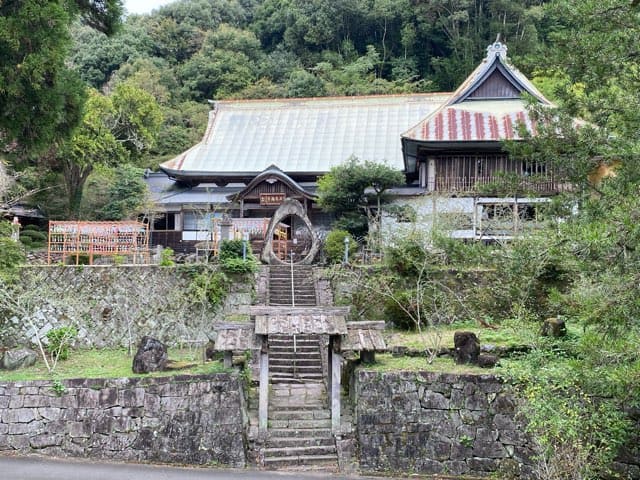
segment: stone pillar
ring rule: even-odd
[[[331,349],[330,353],[331,363],[331,410],[332,430],[334,434],[339,432],[340,428],[341,404],[341,366],[342,356],[340,352],[340,348],[339,337],[334,337],[331,342]]]
[[[366,351],[364,350],[360,352],[360,359],[362,363],[367,364],[371,364],[375,363],[375,351]]]
[[[223,355],[223,364],[225,368],[231,368],[232,366],[233,352],[231,351],[225,351]]]
[[[262,342],[262,346],[260,354],[260,368],[259,391],[259,410],[258,414],[259,418],[259,433],[266,433],[268,426],[268,412],[269,390],[269,365],[267,341],[267,337],[263,335]]]
[[[225,216],[220,223],[220,228],[221,236],[220,240],[223,241],[232,239],[232,234],[233,234],[232,230],[233,224],[232,219],[225,215]]]

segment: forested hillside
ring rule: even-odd
[[[69,142],[51,136],[36,145],[40,148],[18,148],[11,152],[18,170],[22,170],[21,192],[56,185],[64,186],[65,196],[42,194],[34,199],[54,217],[73,216],[100,218],[112,179],[114,166],[126,163],[155,169],[159,162],[197,143],[206,125],[207,99],[359,95],[452,90],[476,66],[498,34],[508,44],[510,57],[529,74],[534,73],[544,41],[554,21],[544,14],[544,0],[342,0],[179,0],[147,15],[133,15],[125,18],[115,34],[94,28],[95,22],[73,23],[69,30],[68,85],[80,79],[96,93],[83,93],[80,84],[71,90],[86,100],[83,119]],[[127,111],[122,111],[114,94],[125,91],[134,101]],[[79,119],[72,119],[56,133],[67,133]]]
[[[208,99],[290,97],[379,94],[407,92],[446,91],[456,87],[484,56],[486,47],[499,33],[509,47],[511,57],[524,64],[523,56],[536,52],[544,25],[540,0],[492,1],[470,0],[416,2],[409,0],[348,0],[339,2],[328,0],[180,0],[148,15],[127,17],[120,33],[110,38],[86,26],[79,26],[72,31],[75,43],[71,59],[82,79],[94,88],[105,91],[122,82],[130,82],[152,94],[164,110],[165,124],[151,153],[156,156],[172,154],[191,145],[204,125],[202,113]]]

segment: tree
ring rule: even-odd
[[[90,92],[82,124],[74,133],[70,141],[63,145],[57,156],[63,170],[65,184],[69,201],[69,215],[78,217],[85,182],[96,164],[101,164],[113,166],[138,157],[140,153],[152,146],[162,120],[159,108],[150,94],[126,84],[117,85],[111,96],[104,96],[95,91]]]
[[[623,445],[635,443],[628,436],[631,428],[626,406],[639,404],[637,345],[640,338],[640,274],[640,243],[638,187],[640,183],[640,67],[637,39],[640,33],[640,4],[627,0],[553,0],[544,10],[549,29],[549,48],[543,52],[541,72],[553,79],[554,93],[560,104],[559,110],[535,109],[533,113],[539,119],[540,133],[520,147],[511,146],[513,153],[534,160],[543,158],[568,177],[575,188],[567,197],[575,212],[556,226],[541,246],[548,251],[556,250],[572,275],[563,292],[557,292],[551,300],[559,315],[582,327],[583,335],[572,342],[539,342],[525,360],[526,371],[511,371],[512,376],[522,379],[529,406],[525,411],[531,429],[540,444],[540,479],[594,479],[610,476],[611,463]],[[596,167],[609,171],[610,176],[596,179],[593,174]],[[579,116],[590,123],[577,127],[573,116]]]
[[[2,150],[18,150],[41,149],[68,135],[81,118],[81,107],[84,100],[83,89],[76,74],[69,69],[65,63],[70,45],[69,26],[80,14],[85,22],[110,34],[117,26],[122,9],[121,0],[79,0],[75,2],[67,0],[26,0],[0,3],[0,146]]]
[[[108,201],[101,210],[100,215],[104,220],[121,220],[128,219],[137,214],[146,201],[148,193],[148,189],[143,177],[143,170],[134,166],[129,164],[124,164],[115,169],[115,180],[108,191]]]
[[[318,180],[319,205],[326,211],[333,213],[339,218],[349,218],[355,221],[355,225],[344,225],[345,229],[357,236],[361,236],[368,231],[367,220],[373,221],[376,225],[380,224],[382,201],[387,190],[404,182],[404,177],[402,173],[384,164],[368,161],[361,162],[355,157],[351,157],[344,164],[333,167],[330,171]],[[372,201],[375,207],[372,212],[371,205]]]
[[[259,41],[252,32],[235,28],[227,25],[221,25],[217,30],[208,33],[200,50],[188,61],[181,67],[181,77],[184,84],[195,97],[201,99],[226,97],[245,88],[257,79],[258,68],[262,55]]]

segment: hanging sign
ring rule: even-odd
[[[260,193],[260,206],[279,206],[284,202],[285,198],[285,193]]]

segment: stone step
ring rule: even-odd
[[[269,408],[274,411],[286,409],[291,410],[299,410],[303,408],[308,408],[312,410],[319,410],[328,408],[328,404],[326,400],[326,395],[320,395],[318,396],[310,395],[308,396],[300,397],[300,396],[291,398],[272,396],[269,397]]]
[[[307,341],[318,342],[319,338],[317,335],[299,334],[295,334],[296,341]],[[275,341],[282,341],[284,342],[293,341],[294,335],[270,335],[269,339]]]
[[[305,365],[318,366],[318,368],[322,368],[321,358],[319,354],[303,356],[295,354],[277,354],[279,355],[270,356],[269,362],[270,366],[287,366],[300,365]]]
[[[279,376],[275,377],[271,377],[269,382],[273,385],[278,384],[302,384],[309,383],[322,384],[322,380],[315,378],[296,378],[289,376]]]
[[[292,296],[290,291],[286,291],[274,291],[270,292],[269,297],[270,301],[271,300],[286,298],[291,298]],[[295,299],[315,299],[315,292],[311,291],[298,291],[294,293]]]
[[[293,359],[289,364],[283,363],[270,363],[269,370],[271,373],[287,371],[296,371],[300,373],[322,373],[322,367],[319,362],[315,362],[311,365],[303,365],[295,364]]]
[[[322,420],[331,418],[331,413],[329,409],[309,410],[289,410],[278,410],[269,412],[269,419],[276,420]]]
[[[271,411],[287,411],[292,412],[307,411],[330,410],[324,407],[319,399],[318,402],[315,404],[308,403],[295,405],[275,405],[270,402],[269,409]]]
[[[282,298],[277,298],[275,299],[270,299],[270,305],[276,307],[294,307],[294,303],[296,307],[312,307],[316,306],[315,299],[310,298],[306,299],[296,298],[295,300]]]
[[[292,358],[288,358],[285,356],[279,356],[275,357],[271,356],[269,360],[269,365],[274,367],[277,366],[290,366],[294,365],[298,367],[302,367],[313,366],[317,367],[321,369],[322,367],[319,356],[318,355],[318,359],[310,358],[306,357],[300,358],[294,355],[288,357],[294,357]]]
[[[314,383],[315,384],[303,385],[293,384],[289,386],[285,385],[280,385],[276,387],[272,387],[271,392],[279,396],[304,395],[322,395],[326,394],[326,390],[323,385],[319,385]]]
[[[330,428],[300,428],[296,429],[288,428],[268,428],[268,438],[303,438],[326,439],[333,441],[333,435]]]
[[[264,466],[269,469],[273,469],[285,467],[306,466],[322,466],[326,468],[337,468],[337,455],[306,455],[286,457],[264,457]]]
[[[313,447],[316,446],[331,446],[335,447],[335,442],[331,435],[330,431],[328,436],[319,437],[313,436],[308,437],[294,436],[290,436],[276,437],[270,436],[267,440],[266,444],[268,448],[285,448],[309,446]],[[313,434],[313,431],[309,432]]]
[[[335,445],[320,445],[318,446],[306,446],[284,447],[272,447],[268,446],[263,451],[265,458],[284,457],[291,457],[327,455],[327,456],[333,454],[335,460],[336,450]]]
[[[320,372],[298,372],[292,371],[283,370],[270,373],[270,379],[276,379],[283,380],[288,378],[292,380],[315,380],[320,381],[324,378]]]
[[[290,265],[285,267],[275,269],[271,269],[269,273],[271,277],[272,276],[280,276],[291,275],[291,269]],[[312,269],[307,269],[294,267],[293,272],[294,276],[300,276],[304,275],[308,278],[313,274]]]
[[[286,428],[296,429],[311,428],[331,428],[331,419],[279,419],[277,420],[269,420],[269,428],[279,429]]]
[[[295,342],[294,342],[293,337],[281,338],[269,338],[269,345],[290,345],[293,347],[294,343],[298,345],[301,345],[317,347],[320,342],[317,338],[312,338],[302,337],[296,336]]]
[[[316,296],[314,292],[298,292],[294,294],[294,298],[297,304],[303,301],[314,301],[315,303]],[[290,292],[273,292],[269,294],[269,298],[270,302],[278,301],[291,300],[292,296]],[[314,304],[309,306],[315,306]]]
[[[270,352],[292,352],[311,353],[320,351],[320,347],[318,344],[314,345],[310,344],[295,344],[295,350],[293,344],[288,345],[282,344],[275,344],[269,343],[270,348]]]
[[[296,296],[293,301],[290,296],[288,297],[279,297],[271,297],[269,300],[271,306],[293,306],[294,302],[296,307],[311,307],[316,306],[316,302],[315,297],[302,297]]]
[[[279,277],[270,277],[269,282],[269,289],[272,291],[278,288],[280,288],[291,291],[292,285],[292,280],[290,275]],[[293,289],[308,289],[315,290],[315,285],[313,281],[302,276],[298,277],[294,276],[293,279]]]
[[[311,374],[318,374],[322,375],[322,368],[315,365],[311,365],[294,367],[293,365],[288,366],[282,365],[275,365],[269,368],[270,373],[276,374],[281,373],[285,373],[293,375],[297,374],[300,376],[305,376]]]
[[[276,302],[270,302],[270,305],[274,306],[285,307],[289,307],[294,306],[294,303],[295,302],[288,301],[290,302],[284,301],[280,301]],[[314,302],[300,302],[296,301],[295,306],[299,307],[302,306],[314,306],[317,304]]]

